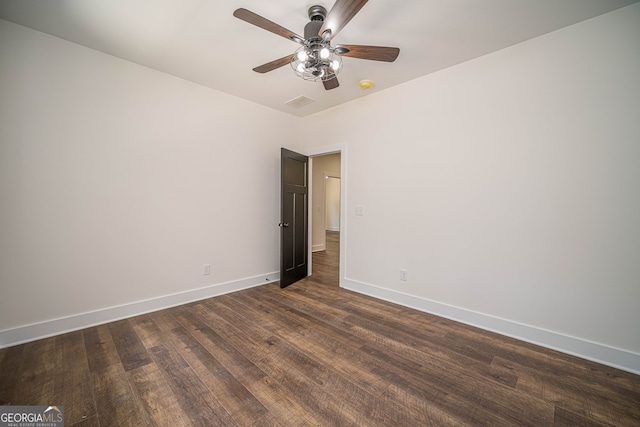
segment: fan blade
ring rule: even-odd
[[[304,42],[303,38],[295,33],[263,17],[243,8],[239,8],[232,13],[235,17],[261,28],[300,44]]]
[[[398,56],[400,51],[399,48],[391,47],[370,46],[356,45],[336,45],[336,52],[342,56],[378,61],[393,62]]]
[[[334,89],[338,87],[339,83],[335,74],[330,68],[325,68],[326,78],[323,78],[322,81],[325,89],[328,90]]]
[[[265,73],[274,70],[290,63],[293,56],[292,54],[282,58],[269,62],[257,67],[253,68],[253,71],[260,73]]]
[[[337,35],[340,30],[352,19],[367,2],[369,0],[337,0],[330,11],[327,15],[319,32],[319,36],[324,37],[328,40],[330,40]],[[325,36],[322,35],[329,29],[329,33]]]

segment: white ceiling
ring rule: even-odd
[[[319,4],[330,10],[334,0],[303,1],[297,0],[155,0],[0,0],[0,18],[19,24],[188,80],[298,116],[305,116],[390,87],[636,2],[639,0],[370,0],[345,28],[333,39],[332,44],[355,44],[400,47],[400,56],[392,63],[345,58],[339,77],[340,87],[326,92],[321,83],[308,82],[296,77],[288,65],[265,74],[257,74],[252,68],[294,52],[299,45],[233,17],[233,11],[242,6],[300,35],[308,20],[307,11],[310,6]],[[284,103],[302,95],[315,101],[301,108],[294,108]],[[375,86],[366,92],[359,89],[358,82],[364,79],[372,80]]]

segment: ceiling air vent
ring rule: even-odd
[[[292,107],[296,108],[300,108],[305,106],[311,103],[316,102],[314,100],[305,96],[300,96],[286,102],[285,104]]]

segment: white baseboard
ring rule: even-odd
[[[325,231],[329,231],[338,232],[340,231],[340,228],[338,227],[327,227]]]
[[[315,245],[312,246],[312,252],[316,252],[326,250],[326,246],[323,242],[323,244],[319,244]]]
[[[8,347],[52,336],[147,313],[180,305],[277,281],[279,280],[279,273],[275,272],[213,285],[205,287],[121,305],[73,315],[0,331],[0,348]]]
[[[640,354],[635,353],[582,339],[488,315],[403,293],[350,279],[344,278],[341,283],[341,287],[360,293],[446,318],[531,343],[630,372],[640,375]]]

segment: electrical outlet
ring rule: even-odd
[[[202,274],[205,275],[210,275],[211,273],[211,268],[210,264],[204,264],[202,268]]]
[[[404,269],[401,269],[400,272],[400,279],[403,281],[408,281],[408,270]]]
[[[355,215],[358,216],[364,216],[364,206],[360,205],[356,205],[358,206],[355,206]]]

